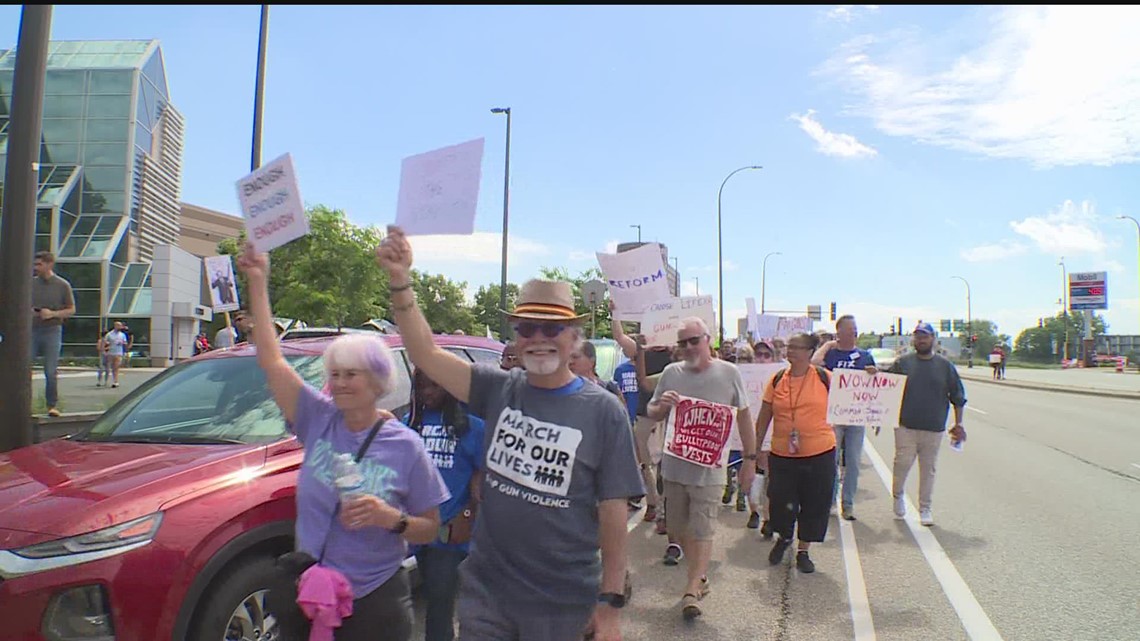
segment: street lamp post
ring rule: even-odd
[[[261,166],[261,152],[265,73],[267,42],[267,33],[269,5],[261,4],[258,58],[255,80],[255,98],[253,122],[253,134],[251,158],[251,172]]]
[[[762,273],[761,309],[760,312],[762,315],[765,311],[766,276],[766,263],[769,257],[778,255],[782,255],[781,252],[771,252],[763,258]]]
[[[732,176],[742,171],[749,170],[758,170],[763,168],[760,166],[745,166],[732,171],[722,182],[718,194],[717,227],[718,243],[718,305],[719,309],[718,322],[718,344],[723,343],[724,337],[724,303],[723,280],[723,258],[722,254],[723,246],[721,203],[724,186]]]
[[[953,276],[952,279],[957,279],[965,283],[967,292],[967,330],[968,334],[967,338],[968,350],[967,348],[968,360],[968,368],[973,368],[973,359],[974,347],[973,343],[971,297],[971,291],[969,282],[965,278],[958,276]]]
[[[693,277],[693,279],[695,283],[696,291],[696,295],[698,296],[700,295],[699,284],[699,277]]]
[[[636,228],[638,232],[637,237],[637,241],[640,245],[641,241],[641,225],[637,224],[633,224],[629,226],[632,228]]]
[[[680,296],[680,275],[677,256],[672,258],[674,264],[675,276],[675,288],[674,295],[678,297]]]
[[[506,114],[506,132],[504,182],[503,211],[502,237],[500,309],[507,310],[507,275],[508,251],[509,201],[510,151],[511,121],[511,110],[509,106],[505,108],[492,108],[491,112],[495,114]],[[504,313],[501,320],[500,339],[505,341],[509,335],[509,328],[508,319]]]
[[[1138,270],[1138,278],[1140,278],[1140,221],[1131,216],[1124,215],[1120,215],[1116,218],[1123,220],[1131,220],[1136,226],[1138,235],[1137,238]]]
[[[1063,281],[1062,286],[1062,297],[1064,332],[1064,344],[1062,353],[1064,362],[1069,361],[1069,320],[1068,313],[1069,309],[1068,292],[1068,277],[1063,255],[1058,263],[1062,270]]]

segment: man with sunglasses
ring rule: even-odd
[[[619,609],[625,605],[627,500],[644,494],[625,408],[616,396],[570,372],[570,356],[582,338],[581,315],[576,314],[570,283],[533,280],[522,285],[515,310],[506,313],[514,327],[515,343],[523,368],[506,371],[493,364],[474,365],[436,346],[411,286],[412,249],[401,229],[392,225],[377,251],[378,264],[389,273],[393,310],[407,353],[415,366],[486,421],[484,475],[480,509],[469,556],[460,567],[461,582],[457,606],[462,641],[579,641],[589,624],[598,641],[616,641],[621,638]]]
[[[737,411],[737,427],[742,441],[744,462],[739,473],[740,487],[752,487],[757,457],[756,434],[750,417],[748,397],[741,374],[734,364],[713,357],[709,346],[710,332],[703,319],[694,317],[684,320],[677,334],[682,360],[668,365],[663,372],[648,407],[649,418],[664,421],[682,396],[734,407]],[[682,615],[689,620],[701,615],[699,601],[709,592],[707,572],[711,556],[719,501],[725,472],[722,468],[702,466],[667,454],[662,460],[661,468],[668,510],[667,527],[671,536],[679,536],[685,557],[689,560],[687,585],[682,600]]]

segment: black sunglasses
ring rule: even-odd
[[[677,341],[678,348],[679,347],[691,346],[694,347],[700,344],[701,341],[704,337],[704,335],[699,335],[686,339],[682,339]]]
[[[524,338],[531,338],[541,331],[542,335],[547,338],[555,338],[568,328],[568,325],[560,323],[522,322],[513,326],[515,333]]]

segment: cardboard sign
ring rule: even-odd
[[[484,138],[474,140],[405,158],[402,163],[400,185],[398,195],[396,224],[408,235],[452,234],[461,235],[473,235],[484,150]]]
[[[715,326],[715,315],[713,311],[713,299],[711,295],[676,298],[651,304],[644,312],[641,323],[641,332],[646,338],[646,345],[650,347],[657,346],[674,346],[677,341],[677,333],[685,318],[696,317],[702,318],[712,333]]]
[[[228,312],[240,309],[240,305],[233,270],[232,256],[222,255],[205,258],[204,264],[206,272],[206,278],[211,291],[212,307],[214,312]]]
[[[827,422],[833,425],[853,425],[895,427],[899,425],[899,414],[906,383],[906,376],[881,372],[873,375],[862,370],[846,369],[836,369],[832,374],[828,403]]]
[[[729,451],[727,446],[730,435],[736,428],[737,409],[731,407],[688,397],[681,397],[679,403],[673,407],[666,421],[666,433],[664,439],[664,454],[704,467],[723,468],[727,464]]]
[[[238,197],[246,224],[247,236],[258,252],[266,252],[307,234],[309,230],[309,222],[304,210],[290,153],[288,153],[261,167],[237,182]]]
[[[811,318],[807,316],[801,316],[797,317],[779,317],[776,334],[776,338],[786,340],[792,336],[802,333],[811,334],[813,330],[813,322]]]
[[[649,243],[635,249],[615,254],[597,253],[597,258],[606,280],[611,298],[615,305],[614,318],[621,320],[641,321],[643,313],[652,303],[671,300],[671,293],[664,266],[660,246],[654,243]]]
[[[748,396],[748,400],[751,418],[755,421],[759,418],[764,392],[776,372],[787,367],[785,363],[746,363],[736,365],[742,376]],[[730,450],[742,449],[743,445],[736,431],[730,439]],[[767,431],[765,440],[760,447],[761,451],[771,451],[771,430]]]

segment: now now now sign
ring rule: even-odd
[[[879,372],[873,375],[861,370],[844,370],[838,369],[833,372],[828,400],[827,422],[833,425],[850,425],[895,427],[899,425],[899,414],[906,383],[906,376]]]

